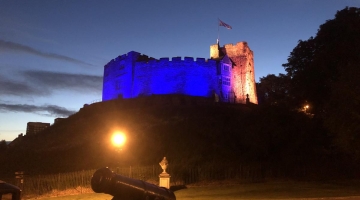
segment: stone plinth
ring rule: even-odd
[[[164,187],[168,189],[170,189],[170,178],[171,176],[167,173],[161,173],[159,176],[160,179],[159,184],[160,187]]]

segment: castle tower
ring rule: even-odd
[[[220,47],[218,43],[210,46],[210,59],[216,59],[220,57],[225,54],[230,58],[233,63],[232,73],[231,78],[231,86],[234,93],[236,97],[235,101],[238,103],[246,103],[246,99],[248,94],[249,102],[256,104],[258,103],[256,92],[253,53],[248,46],[246,42],[239,42],[235,45],[231,44],[227,44],[222,47]]]
[[[103,87],[103,91],[102,100],[104,101],[119,98],[132,98],[133,96],[134,69],[135,63],[138,59],[143,59],[139,52],[131,51],[112,60],[104,66]]]

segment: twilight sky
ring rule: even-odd
[[[348,6],[360,7],[360,0],[191,0],[157,0],[109,1],[91,0],[0,0],[0,140],[12,141],[21,133],[26,134],[26,122],[45,122],[52,123],[56,117],[66,117],[79,110],[84,104],[101,100],[103,66],[113,58],[131,51],[136,51],[157,58],[182,56],[209,58],[209,46],[215,43],[218,35],[218,18],[233,27],[232,31],[220,26],[220,45],[243,41],[247,41],[254,54],[255,73],[256,81],[261,77],[271,74],[285,73],[282,64],[287,62],[287,58],[300,39],[305,40],[315,35],[319,26],[329,19],[333,19],[336,12]]]

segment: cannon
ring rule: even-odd
[[[18,187],[5,182],[0,180],[0,200],[2,199],[2,195],[6,194],[10,194],[12,195],[11,199],[14,200],[20,200],[21,198],[21,189]]]
[[[139,180],[126,177],[116,174],[106,167],[97,170],[93,175],[91,179],[91,186],[93,191],[97,193],[104,193],[109,194],[113,196],[113,200],[176,200],[174,193],[170,190],[166,188],[162,187]]]

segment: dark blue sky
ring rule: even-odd
[[[256,80],[269,74],[285,73],[281,65],[286,62],[288,56],[299,40],[305,40],[315,35],[319,26],[329,19],[334,18],[335,12],[349,6],[360,7],[360,0],[225,0],[221,1],[209,0],[185,0],[181,1],[169,0],[100,1],[86,0],[34,0],[30,1],[0,0],[0,139],[11,140],[26,131],[26,123],[30,121],[52,122],[57,117],[65,117],[81,108],[84,104],[101,99],[103,66],[113,58],[131,51],[136,51],[157,58],[182,56],[209,58],[209,46],[215,43],[218,35],[218,18],[232,26],[232,31],[220,26],[220,45],[247,41],[254,54]]]

